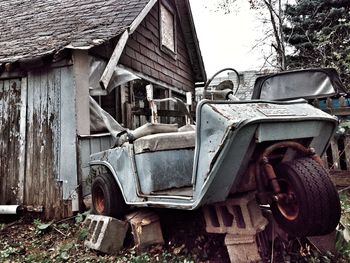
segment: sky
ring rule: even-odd
[[[264,63],[263,54],[269,53],[269,45],[265,46],[264,50],[261,48],[252,49],[255,44],[264,37],[264,29],[262,24],[258,18],[256,13],[249,8],[249,4],[247,0],[236,0],[237,7],[228,14],[224,14],[224,12],[216,10],[216,1],[208,0],[190,0],[191,7],[201,50],[207,74],[210,77],[219,70],[225,67],[232,67],[239,71],[256,69],[260,69]]]

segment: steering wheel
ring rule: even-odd
[[[209,85],[216,76],[225,71],[232,71],[236,74],[237,78],[237,85],[236,89],[234,93],[235,96],[237,92],[239,87],[240,83],[239,73],[235,69],[231,68],[224,68],[217,72],[208,80],[203,89],[203,98],[205,98],[207,94],[207,90],[209,86]]]

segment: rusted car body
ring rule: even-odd
[[[198,103],[196,111],[196,125],[187,125],[181,128],[171,124],[148,124],[133,131],[122,132],[127,139],[112,149],[92,155],[90,165],[97,175],[97,183],[92,185],[93,205],[96,213],[120,216],[126,206],[171,208],[192,210],[202,206],[219,202],[248,193],[255,193],[258,205],[269,205],[278,222],[285,225],[286,231],[299,235],[319,235],[331,232],[338,223],[340,214],[339,199],[326,171],[322,166],[320,156],[324,153],[337,126],[337,118],[314,107],[304,100],[280,101],[255,99],[248,101],[233,100],[232,92],[227,92],[228,100],[213,100],[203,99]],[[324,210],[322,216],[328,218],[321,222],[306,223],[314,211],[321,207],[333,208],[331,212]],[[322,75],[321,85],[327,90],[334,89],[327,76]],[[324,182],[317,193],[310,198],[306,195],[314,190],[319,181]],[[316,199],[325,194],[329,195],[324,201]],[[116,184],[110,188],[104,187],[104,183]],[[321,202],[310,209],[312,202]],[[312,182],[308,185],[304,186],[309,177]],[[301,232],[295,231],[303,225]],[[206,90],[208,94],[216,91]]]

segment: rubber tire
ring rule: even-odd
[[[272,204],[271,209],[275,219],[282,229],[293,236],[301,237],[326,235],[332,232],[339,223],[341,212],[340,202],[338,194],[325,168],[311,158],[302,158],[281,164],[275,169],[278,180],[286,180],[294,191],[299,208],[299,212],[294,220],[288,220],[280,211],[276,202]]]
[[[110,216],[118,219],[122,219],[125,214],[126,210],[126,204],[123,197],[118,185],[113,177],[109,173],[105,173],[97,176],[93,181],[91,190],[92,198],[92,212],[95,214]],[[99,212],[96,206],[96,196],[98,192],[102,193],[104,198],[104,210]]]

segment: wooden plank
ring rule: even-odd
[[[19,190],[17,196],[20,203],[24,203],[24,194],[25,188],[24,190],[25,170],[25,162],[26,146],[25,148],[26,140],[26,121],[27,115],[26,117],[27,111],[27,79],[26,77],[21,79],[21,89],[20,108],[19,141],[19,156],[18,154],[19,164],[18,184]]]
[[[344,139],[344,153],[346,166],[346,170],[350,171],[350,136],[345,136]]]
[[[5,147],[3,135],[2,137],[0,132],[0,204],[4,204],[5,202],[6,182],[6,178],[3,172],[3,168],[5,160],[4,149]],[[0,80],[0,127],[4,127],[3,121],[4,115],[4,104],[3,100],[4,94],[4,81]]]
[[[15,135],[14,134],[14,125],[15,127],[14,118],[14,111],[16,110],[14,106],[15,102],[15,96],[14,91],[16,88],[16,81],[15,83],[13,79],[9,80],[8,79],[9,90],[8,94],[7,115],[8,117],[7,122],[8,132],[7,157],[7,176],[8,176],[7,180],[8,190],[7,188],[8,196],[12,205],[15,201],[13,197],[13,192],[16,192],[16,183],[13,169],[15,165],[15,161],[14,160],[15,158],[14,153],[15,149],[14,140]]]
[[[130,26],[130,30],[129,31],[131,35],[136,29],[139,25],[144,19],[149,12],[157,1],[158,0],[152,0],[147,3],[147,4],[144,8],[132,23]]]
[[[89,105],[90,107],[89,100],[89,77],[90,61],[87,50],[73,50],[73,58],[74,62],[73,69],[74,77],[76,92],[76,104],[75,109],[76,107],[77,123],[77,132],[80,136],[80,134],[90,134],[90,111]]]
[[[61,72],[56,69],[50,69],[47,73],[47,113],[46,120],[47,124],[46,143],[47,147],[46,156],[46,162],[45,164],[47,173],[46,176],[46,189],[45,187],[46,194],[46,198],[44,204],[45,208],[51,210],[52,204],[54,199],[60,199],[60,197],[57,193],[55,182],[55,180],[57,177],[57,165],[56,158],[58,150],[55,143],[58,139],[58,134],[55,128],[55,123],[59,118],[59,112],[56,101],[59,99],[59,89],[56,90],[55,87],[56,76],[55,72]],[[58,82],[60,84],[60,78]]]
[[[10,84],[9,80],[5,80],[4,83],[4,95],[3,99],[4,105],[4,109],[2,133],[4,140],[5,145],[3,154],[6,156],[5,161],[3,164],[3,174],[6,178],[5,185],[5,198],[6,204],[11,204],[11,175],[9,172],[9,165],[11,158],[9,149],[10,141],[10,122],[9,124],[10,119],[9,114],[10,114],[9,110],[10,98]]]
[[[33,194],[31,191],[33,180],[33,164],[34,142],[34,126],[33,122],[34,110],[34,85],[35,75],[31,71],[28,75],[28,80],[27,103],[27,117],[26,124],[27,128],[26,143],[26,153],[25,186],[24,199],[24,203],[29,204],[33,204],[32,200]]]
[[[0,75],[0,80],[3,79],[10,79],[26,77],[26,72],[22,71],[11,71],[9,72],[5,71],[7,72],[2,72]]]
[[[121,117],[122,125],[126,127],[126,110],[125,105],[127,101],[127,85],[125,84],[120,86],[120,93]]]
[[[19,163],[20,141],[19,135],[20,131],[20,124],[21,90],[21,79],[11,79],[10,82],[10,101],[8,110],[10,118],[9,119],[10,130],[9,153],[10,158],[9,161],[9,173],[11,177],[10,183],[12,191],[12,202],[19,204],[18,196],[18,192],[22,192],[23,187],[19,187]]]
[[[42,190],[40,187],[40,168],[41,170],[39,159],[40,161],[41,139],[42,134],[41,129],[41,117],[40,119],[41,114],[40,110],[41,104],[41,76],[40,71],[36,71],[34,76],[33,95],[33,145],[32,168],[32,172],[31,176],[33,181],[31,187],[31,204],[40,204],[39,199],[39,194]]]
[[[47,93],[48,89],[48,73],[47,69],[43,69],[40,73],[41,73],[40,80],[40,109],[37,109],[40,111],[40,115],[38,119],[40,119],[39,129],[40,129],[39,139],[40,145],[40,149],[38,153],[39,159],[39,166],[38,164],[39,169],[38,173],[39,177],[39,182],[41,191],[39,191],[38,204],[44,204],[48,197],[46,189],[48,188],[47,181],[48,172],[47,165],[47,156],[51,150],[47,145],[48,129],[47,106],[47,101],[48,97]]]
[[[328,161],[327,152],[325,152],[321,158],[323,162],[325,168],[329,169]]]
[[[125,126],[130,129],[132,129],[133,119],[132,109],[133,105],[129,103],[125,103],[125,110],[126,118],[126,122]]]
[[[338,145],[336,140],[334,139],[336,138],[332,138],[330,142],[330,144],[332,155],[332,160],[333,162],[331,167],[329,168],[335,170],[339,170],[340,168],[340,164],[339,159],[340,161]]]
[[[119,39],[117,44],[114,50],[100,79],[100,84],[103,89],[107,89],[108,85],[116,66],[117,66],[119,59],[126,44],[129,36],[128,30],[125,30]]]

